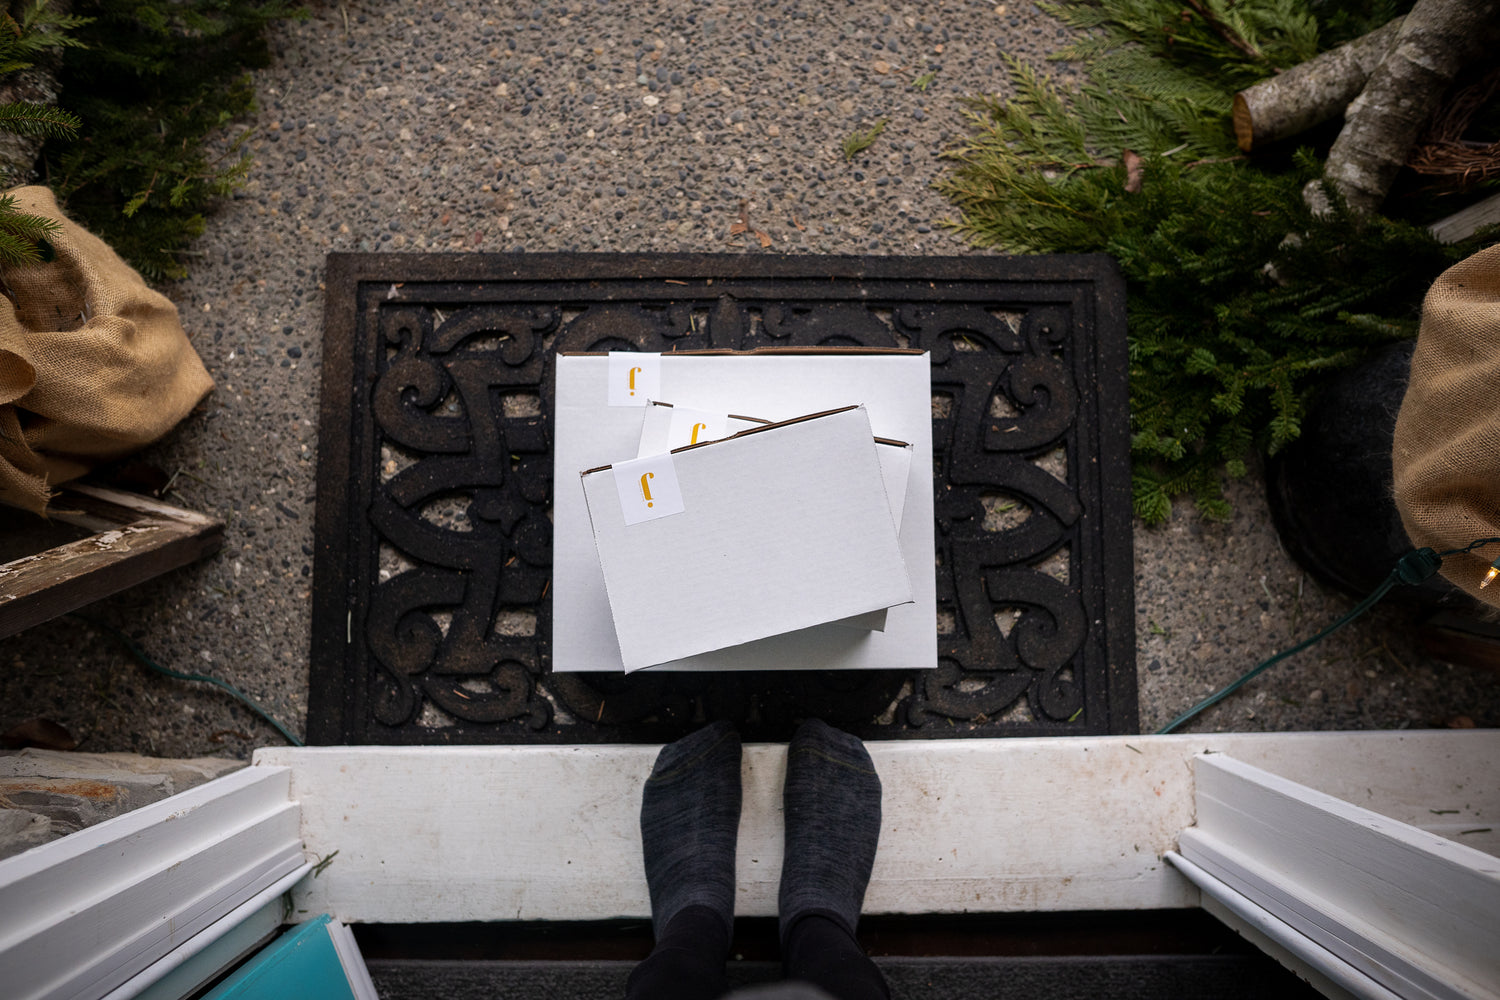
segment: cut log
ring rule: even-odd
[[[1401,26],[1391,49],[1347,111],[1345,125],[1329,154],[1324,175],[1341,191],[1352,211],[1360,215],[1378,209],[1433,108],[1440,100],[1460,68],[1483,51],[1500,8],[1500,0],[1418,0]]]
[[[1271,142],[1294,135],[1342,114],[1363,89],[1370,76],[1392,48],[1404,18],[1397,18],[1378,29],[1236,94],[1233,103],[1233,123],[1239,148],[1247,152]]]

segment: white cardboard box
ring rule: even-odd
[[[636,458],[668,452],[677,448],[730,436],[771,422],[765,419],[728,413],[712,412],[681,407],[665,401],[651,400],[644,409],[642,432]],[[899,531],[903,518],[907,481],[910,473],[912,449],[908,442],[876,437],[877,451],[893,519]]]
[[[865,408],[852,407],[757,427],[729,437],[588,471],[581,478],[624,665],[630,671],[911,602],[911,588],[895,529]]]
[[[652,399],[644,409],[643,426],[636,458],[663,453],[688,445],[723,438],[771,421],[749,416],[692,409]],[[912,449],[908,443],[876,437],[877,453],[893,520],[899,532],[902,521]],[[884,631],[887,612],[882,609],[842,620],[840,624],[850,627]]]
[[[757,352],[687,352],[659,356],[656,385],[634,406],[611,406],[610,359],[604,354],[557,357],[554,428],[553,669],[559,672],[622,671],[623,666],[578,473],[637,453],[646,401],[654,397],[702,410],[733,410],[779,421],[852,404],[865,404],[874,434],[911,443],[910,468],[899,539],[913,592],[913,603],[889,609],[885,631],[860,633],[851,645],[848,627],[822,625],[660,665],[651,670],[880,669],[931,669],[937,665],[933,524],[930,359],[923,352],[824,349]]]

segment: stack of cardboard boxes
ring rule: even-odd
[[[620,353],[558,356],[556,370],[553,667],[554,671],[780,669],[922,669],[936,666],[932,517],[929,357],[921,352],[850,349],[792,349],[755,352]]]

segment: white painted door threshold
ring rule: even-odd
[[[866,913],[943,913],[1195,907],[1201,902],[1200,888],[1163,859],[1196,817],[1194,758],[1205,752],[1221,754],[1396,820],[1494,854],[1500,847],[1500,792],[1492,771],[1500,755],[1500,733],[1490,731],[1239,734],[997,740],[911,741],[868,744],[885,788],[881,842],[866,902]],[[255,764],[290,769],[292,797],[301,804],[302,838],[310,857],[334,859],[293,893],[297,917],[330,913],[342,921],[395,923],[512,920],[587,920],[650,915],[637,829],[641,787],[659,748],[652,746],[523,747],[343,747],[260,750]],[[741,768],[744,797],[738,860],[739,916],[774,915],[781,859],[784,745],[749,745]]]
[[[1500,905],[1498,732],[1269,734],[871,743],[885,791],[881,844],[865,908],[870,913],[938,913],[1203,907],[1334,997],[1500,998]],[[641,918],[649,914],[637,829],[641,787],[658,750],[654,746],[440,748],[338,747],[260,750],[255,766],[0,862],[0,978],[7,996],[62,999],[174,994],[279,920],[275,897],[292,881],[292,919],[327,913],[343,921],[393,923]],[[747,746],[742,771],[745,800],[738,856],[739,915],[773,915],[781,857],[781,793],[785,745]]]

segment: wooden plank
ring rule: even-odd
[[[1165,859],[1189,878],[1202,891],[1202,908],[1207,911],[1316,989],[1330,1000],[1400,1000],[1396,995],[1269,912],[1263,909],[1176,852],[1168,852]]]
[[[1181,833],[1181,855],[1400,996],[1451,999],[1482,997],[1500,999],[1500,859],[1335,798],[1231,758],[1215,755],[1195,760],[1198,826]]]
[[[8,998],[96,998],[113,990],[303,864],[296,806],[288,797],[289,772],[276,768],[242,770],[0,862],[0,978]]]
[[[187,564],[217,550],[222,545],[223,523],[214,518],[129,493],[81,484],[70,484],[58,495],[56,519],[95,532],[89,537],[0,564],[0,638],[56,617]]]
[[[1429,229],[1438,240],[1445,243],[1455,243],[1467,238],[1485,226],[1500,224],[1500,194],[1495,194],[1432,224]]]
[[[1413,733],[1228,734],[1044,739],[885,742],[868,744],[885,787],[881,844],[865,906],[870,913],[935,913],[1191,907],[1199,902],[1196,887],[1160,859],[1194,817],[1191,758],[1207,748],[1296,774],[1317,772],[1330,786],[1379,790],[1387,761],[1401,759],[1400,784],[1472,782],[1470,802],[1484,810],[1480,789],[1500,750],[1500,733],[1478,730]],[[357,747],[267,748],[256,752],[255,764],[291,767],[293,794],[302,806],[304,842],[315,856],[338,855],[317,879],[305,882],[294,896],[298,910],[330,913],[347,922],[411,922],[527,919],[582,920],[649,915],[637,830],[641,787],[659,748],[652,746],[586,747]],[[774,915],[781,860],[781,788],[785,764],[784,745],[749,745],[741,768],[744,799],[737,864],[740,915]]]

